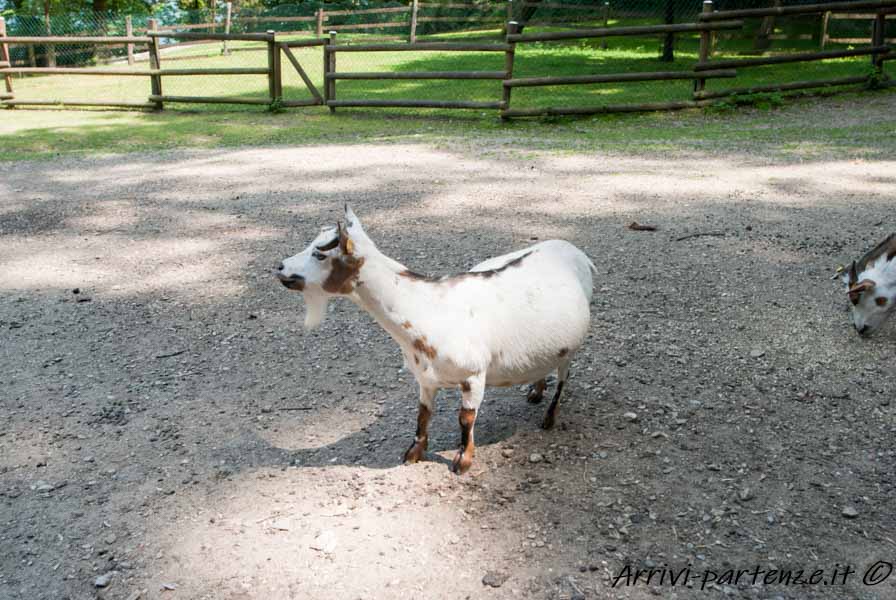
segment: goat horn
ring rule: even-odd
[[[328,251],[336,248],[339,243],[340,238],[338,236],[331,241],[325,244],[315,247],[321,251]]]

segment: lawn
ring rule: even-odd
[[[717,109],[679,114],[619,115],[596,119],[501,123],[492,110],[469,111],[340,109],[334,115],[321,106],[293,109],[273,115],[260,106],[168,104],[163,114],[99,111],[0,110],[1,160],[76,152],[278,144],[347,143],[363,140],[388,141],[426,138],[432,141],[494,136],[529,148],[550,147],[585,149],[656,151],[685,147],[704,149],[735,135],[769,151],[793,155],[844,145],[874,154],[893,145],[880,142],[880,131],[893,131],[896,117],[886,117],[884,123],[805,123],[791,117],[769,128],[762,113],[719,114]],[[698,35],[678,35],[674,63],[659,62],[660,38],[612,38],[604,50],[600,40],[519,44],[514,73],[516,77],[690,69],[697,59]],[[512,107],[619,104],[691,99],[691,81],[674,81],[514,89]],[[66,100],[98,98],[141,102],[150,94],[148,77],[43,76],[14,79],[17,98]],[[336,71],[503,70],[504,53],[395,52],[351,53],[338,53]],[[492,101],[500,98],[501,84],[495,81],[352,81],[338,81],[336,97]],[[709,80],[708,90],[810,79],[868,74],[869,57],[856,58],[740,69],[737,79]],[[179,47],[163,56],[164,68],[266,66],[266,49],[250,43],[232,43],[233,54],[222,56],[219,43]],[[164,94],[266,98],[266,76],[208,76],[163,78]],[[322,85],[322,52],[319,47],[293,50],[312,80]],[[295,100],[311,97],[298,75],[284,56],[284,99]],[[739,57],[748,52],[750,39],[719,39],[715,58]],[[776,42],[771,53],[813,49],[810,41]],[[468,32],[461,34],[439,34],[439,39],[469,39],[491,35],[498,42],[497,32]],[[893,100],[893,90],[845,96],[847,102],[863,98]],[[339,36],[343,42],[365,40],[364,35]]]

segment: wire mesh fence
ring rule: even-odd
[[[503,43],[509,19],[527,33],[587,28],[615,28],[696,21],[703,6],[699,0],[412,0],[384,2],[337,2],[293,4],[233,11],[226,5],[188,12],[170,6],[153,14],[133,15],[86,12],[57,15],[14,15],[6,19],[9,36],[103,36],[144,35],[149,28],[161,32],[240,33],[276,32],[276,40],[285,42],[335,34],[336,43],[349,45],[376,42],[468,42]],[[336,99],[425,99],[437,102],[489,102],[502,97],[501,80],[472,78],[460,80],[409,78],[422,72],[502,72],[506,67],[504,54],[488,52],[395,52],[347,52],[334,55],[337,73],[394,73],[390,79],[339,79],[334,82]],[[519,78],[585,74],[589,75],[690,71],[699,58],[699,31],[517,44],[513,72]],[[855,47],[870,44],[872,11],[849,13],[815,14],[745,19],[743,29],[713,33],[712,56],[716,59]],[[610,84],[520,88],[513,91],[513,104],[533,107],[568,104],[616,105],[621,103],[682,102],[692,98],[694,81],[684,78],[674,81],[615,82]],[[144,103],[151,92],[149,77],[17,74],[14,80],[16,99],[49,99],[63,102],[77,95]],[[10,45],[13,66],[148,69],[150,60],[146,45],[100,45],[85,43]],[[162,69],[266,69],[269,65],[268,45],[257,41],[182,40],[159,36]],[[868,75],[872,65],[867,55],[819,62],[757,67],[739,72],[736,80],[712,81],[710,89],[723,90],[766,80],[788,82],[808,79]],[[162,78],[163,94],[170,96],[196,96],[263,100],[269,97],[269,78],[263,73],[190,76],[167,75]],[[292,48],[293,57],[318,91],[325,87],[322,47]],[[282,79],[284,101],[311,99],[313,92],[289,59],[283,58]],[[807,4],[807,0],[715,0],[715,10]],[[887,21],[884,39],[896,38],[896,17]],[[894,60],[885,64],[884,73],[891,76]]]

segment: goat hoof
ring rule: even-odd
[[[462,475],[469,469],[472,464],[472,456],[465,456],[463,452],[458,452],[452,462],[451,471],[458,475]]]
[[[404,454],[403,459],[404,463],[411,464],[417,463],[419,461],[423,460],[427,447],[426,442],[414,441],[411,446]]]
[[[555,419],[553,414],[546,414],[542,422],[541,426],[543,430],[550,430],[554,427],[555,423]]]
[[[543,401],[543,392],[534,386],[530,386],[527,395],[527,401],[531,404],[537,404]]]

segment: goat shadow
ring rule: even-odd
[[[258,429],[245,430],[225,448],[221,448],[218,458],[226,464],[245,468],[272,467],[286,468],[290,466],[308,468],[347,466],[375,469],[390,469],[403,464],[403,456],[414,440],[417,410],[406,410],[407,399],[403,397],[383,405],[380,417],[330,443],[300,449],[286,448],[274,443]],[[476,422],[475,442],[478,449],[505,442],[520,433],[549,436],[566,429],[563,420],[563,400],[574,402],[576,396],[567,396],[565,387],[556,428],[551,431],[542,430],[540,425],[556,384],[548,386],[541,403],[534,405],[526,401],[526,393],[518,388],[488,388]],[[424,461],[442,464],[449,469],[454,453],[460,448],[460,429],[457,416],[460,405],[460,394],[454,390],[442,389],[436,401],[429,428],[429,445]],[[298,426],[315,427],[311,424],[319,415],[315,410],[303,411]],[[350,409],[349,413],[366,409]],[[340,405],[336,410],[348,408]],[[234,468],[226,465],[225,470]]]

